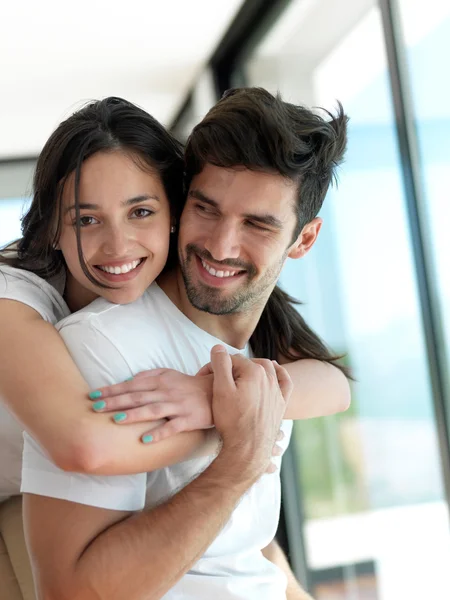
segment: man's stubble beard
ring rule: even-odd
[[[179,255],[179,262],[188,300],[195,309],[215,315],[227,315],[240,312],[248,312],[265,305],[270,295],[267,290],[271,292],[280,275],[287,253],[265,274],[263,278],[252,286],[252,276],[246,272],[247,282],[242,289],[238,289],[231,297],[224,297],[223,290],[210,287],[201,283],[195,285],[189,272],[196,255],[191,251],[187,251],[185,260]],[[252,271],[256,273],[256,268],[253,267]]]

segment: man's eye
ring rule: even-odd
[[[246,224],[248,226],[254,229],[261,231],[269,231],[269,229],[268,229],[262,225],[259,224],[251,221],[247,221]]]
[[[132,215],[136,218],[141,219],[145,218],[154,214],[154,211],[151,210],[146,208],[138,208],[133,211]]]
[[[200,204],[196,204],[196,209],[200,212],[204,214],[210,215],[214,213],[214,211],[208,207],[204,205]]]

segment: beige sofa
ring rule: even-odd
[[[0,504],[0,600],[36,600],[33,583],[31,569],[25,545],[22,522],[22,497],[14,497]]]

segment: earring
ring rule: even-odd
[[[175,226],[171,226],[170,232],[173,234],[174,232],[175,234],[176,228]]]

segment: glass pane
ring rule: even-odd
[[[448,234],[450,223],[450,204],[448,200],[448,174],[450,170],[450,148],[448,142],[450,138],[450,79],[448,75],[448,58],[450,54],[450,2],[439,0],[430,0],[424,12],[422,3],[415,0],[400,0],[399,5],[406,52],[419,145],[422,173],[422,180],[424,184],[435,262],[435,269],[442,307],[447,345],[447,356],[450,362],[450,271],[448,267],[448,258],[450,254],[450,238]]]
[[[325,221],[317,244],[304,260],[288,262],[281,279],[285,289],[305,303],[301,310],[308,321],[338,353],[345,353],[356,375],[351,409],[342,415],[297,423],[294,440],[300,466],[299,478],[306,516],[304,528],[308,562],[316,600],[421,600],[425,597],[450,597],[450,580],[445,575],[450,558],[450,542],[447,506],[445,502],[430,385],[397,146],[380,12],[373,2],[356,0],[338,4],[330,0],[294,0],[243,67],[249,84],[280,90],[286,100],[332,110],[339,98],[350,116],[348,157],[339,174],[339,188],[330,192],[320,213]]]
[[[18,239],[21,235],[21,218],[28,208],[30,201],[29,199],[17,198],[11,199],[0,199],[0,248],[14,240]]]
[[[196,82],[186,106],[183,107],[183,111],[179,116],[175,125],[171,130],[174,136],[182,142],[186,141],[192,130],[203,118],[208,111],[216,102],[213,76],[210,68],[206,68],[199,77]]]

